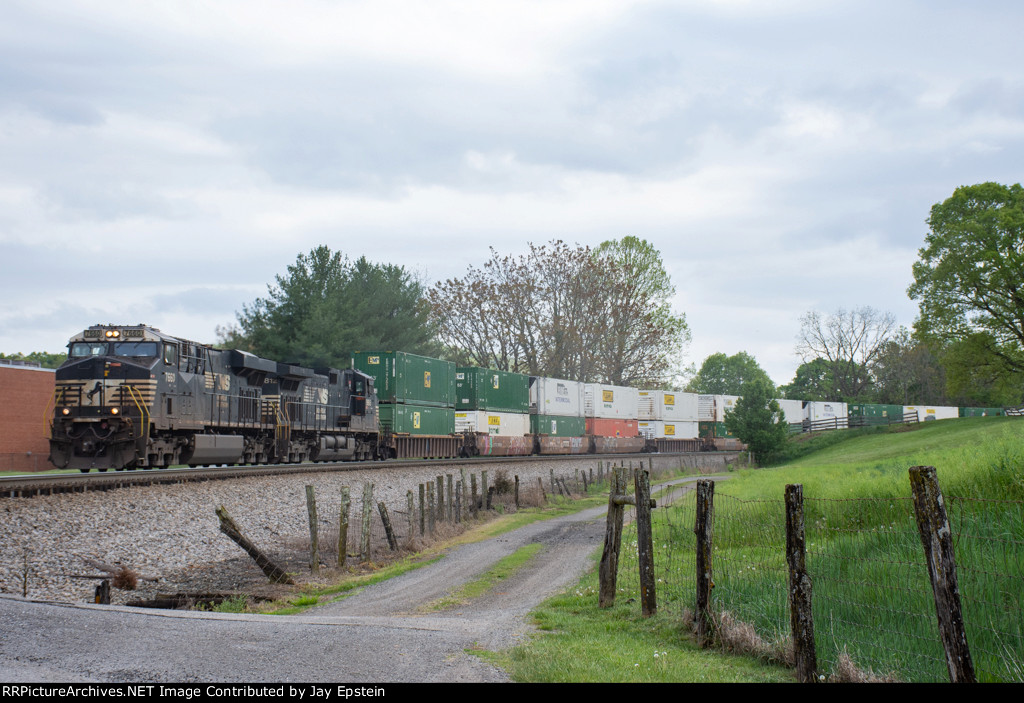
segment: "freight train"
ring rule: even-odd
[[[516,442],[453,432],[424,435],[395,430],[400,421],[418,427],[433,410],[454,415],[453,409],[380,404],[374,376],[356,369],[310,368],[265,359],[240,350],[224,350],[165,334],[149,325],[95,325],[70,338],[67,361],[57,369],[49,436],[51,463],[58,468],[91,471],[162,468],[174,465],[263,464],[385,459],[405,457],[449,458],[485,454],[623,452],[657,447],[635,438],[618,442],[592,437],[551,439],[527,436]],[[674,444],[673,449],[699,449],[699,441]],[[381,392],[392,394],[381,379]]]

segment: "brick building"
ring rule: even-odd
[[[48,434],[49,418],[45,417],[55,388],[55,371],[0,359],[0,471],[43,471],[53,468],[48,460],[49,452]]]

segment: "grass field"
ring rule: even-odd
[[[742,470],[716,488],[713,604],[730,619],[753,626],[756,636],[745,637],[769,643],[761,648],[764,658],[777,655],[788,629],[783,492],[787,483],[804,484],[809,567],[814,585],[815,630],[820,669],[827,675],[849,661],[883,679],[942,682],[947,676],[921,544],[914,519],[908,477],[909,466],[935,465],[952,523],[968,638],[979,679],[990,681],[1024,681],[1024,509],[1024,422],[1017,418],[981,418],[928,423],[907,431],[868,430],[831,433],[817,448],[797,447],[791,462],[770,469]],[[676,638],[686,643],[682,619],[694,601],[693,497],[684,497],[670,508],[655,510],[656,566],[660,617],[676,624]],[[538,616],[542,624],[557,621],[558,641],[574,652],[598,646],[586,623],[601,618],[591,594],[586,604],[553,602]],[[616,631],[615,651],[634,652],[650,646],[650,625],[639,619],[639,602],[632,602],[628,614],[608,612],[608,629]],[[580,664],[558,659],[558,651],[532,644],[516,652],[511,662],[526,680],[551,680],[536,672],[565,670]],[[632,533],[626,531],[620,573],[620,602],[638,598]],[[572,607],[580,616],[558,619],[548,611]],[[679,671],[677,680],[709,680]],[[635,645],[624,620],[636,625]],[[545,660],[532,669],[524,665],[540,656]],[[759,672],[772,681],[770,668]]]

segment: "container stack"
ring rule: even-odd
[[[698,426],[699,436],[703,438],[732,438],[725,425],[725,413],[734,409],[739,396],[729,395],[698,395]]]
[[[698,394],[661,391],[642,391],[638,392],[638,430],[642,436],[652,439],[693,439],[698,437]]]
[[[530,433],[536,436],[536,451],[541,454],[579,454],[589,452],[589,444],[586,440],[586,422],[584,416],[584,385],[580,382],[533,376],[530,380],[529,396],[530,422]]]
[[[586,434],[599,437],[638,438],[639,392],[636,388],[596,384],[584,384],[584,413],[586,420]]]
[[[353,353],[353,367],[373,377],[379,404],[380,424],[385,433],[404,435],[452,435],[455,430],[455,363],[403,352],[385,351],[371,351]]]
[[[477,434],[477,449],[480,454],[497,455],[517,455],[534,453],[532,438],[527,436],[530,432],[530,413],[529,378],[522,374],[475,367],[457,367],[456,373],[455,431]]]

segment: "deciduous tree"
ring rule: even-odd
[[[947,345],[969,341],[972,347],[1000,360],[1005,369],[1011,372],[1024,372],[1024,191],[1020,184],[1008,186],[990,182],[957,188],[950,198],[933,206],[927,222],[930,228],[913,269],[914,282],[907,293],[920,304],[920,317],[916,326],[921,335],[934,338]]]
[[[736,402],[734,409],[725,413],[725,425],[729,432],[735,436],[746,445],[756,461],[762,462],[783,445],[788,438],[789,428],[778,402],[773,399],[775,388],[770,381],[758,378],[745,382],[740,391],[740,397]]]
[[[764,381],[774,389],[774,385],[767,373],[762,369],[754,358],[744,350],[732,356],[719,352],[706,358],[697,373],[687,386],[689,393],[740,395],[742,386],[754,380]]]
[[[883,346],[893,333],[896,327],[895,317],[890,313],[867,306],[849,311],[840,309],[827,316],[813,310],[806,313],[801,319],[801,326],[796,350],[805,363],[820,358],[828,361],[832,371],[833,389],[829,400],[845,401],[850,402],[862,399],[871,391],[873,369]]]

